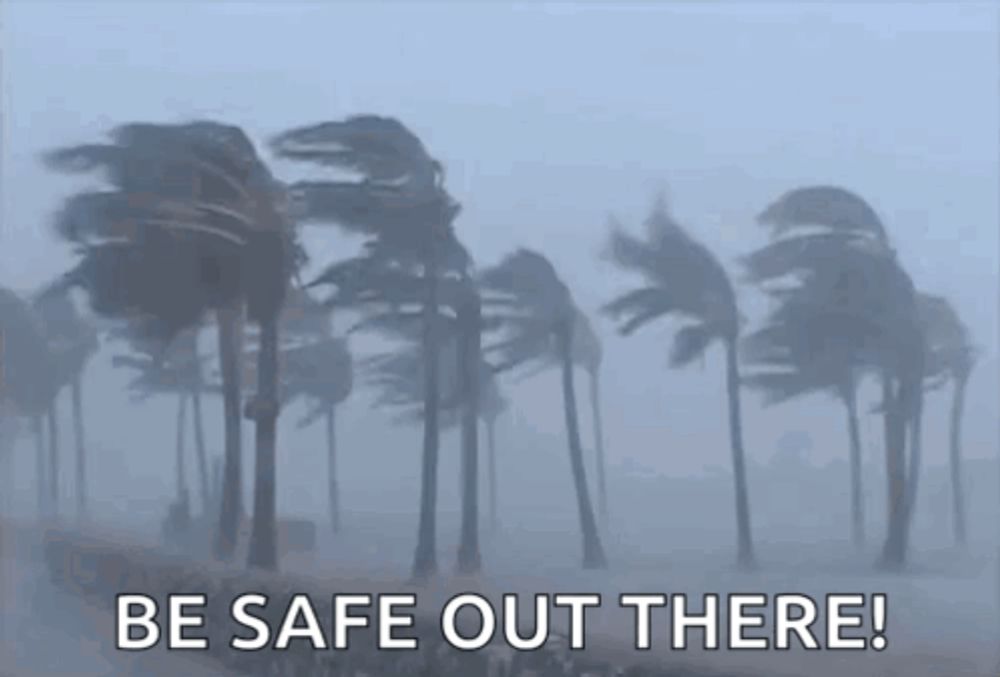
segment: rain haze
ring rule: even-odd
[[[715,592],[727,591],[888,592],[891,648],[876,655],[692,653],[682,658],[696,676],[701,665],[746,675],[996,675],[1000,658],[997,335],[1000,236],[1000,11],[994,3],[581,3],[117,2],[7,0],[0,8],[2,63],[0,286],[28,298],[75,266],[80,256],[51,224],[68,196],[104,185],[98,173],[56,173],[41,160],[52,149],[102,141],[117,124],[215,120],[243,128],[277,179],[288,182],[324,177],[324,169],[279,154],[270,142],[283,131],[369,113],[399,119],[443,166],[447,191],[462,207],[452,227],[479,271],[490,270],[519,247],[545,254],[600,338],[607,517],[599,518],[609,569],[579,569],[580,518],[569,463],[560,368],[498,375],[508,406],[496,422],[496,530],[480,483],[482,571],[475,584],[488,591]],[[928,390],[923,399],[922,467],[905,569],[889,573],[876,566],[887,531],[886,446],[878,378],[866,374],[858,394],[865,544],[853,545],[849,432],[843,405],[829,392],[814,392],[771,407],[755,388],[742,388],[742,424],[756,569],[738,570],[725,341],[678,369],[670,365],[677,319],[665,317],[626,337],[602,307],[642,283],[609,256],[610,218],[638,237],[656,200],[721,262],[734,285],[743,335],[758,329],[773,307],[761,289],[746,280],[746,255],[767,245],[773,233],[757,217],[783,194],[808,186],[840,186],[872,205],[916,290],[945,298],[967,329],[977,358],[965,391],[962,437],[969,544],[955,546],[949,434],[952,384]],[[308,408],[296,400],[281,410],[277,438],[276,515],[316,524],[316,553],[281,564],[284,571],[334,581],[363,577],[383,584],[407,580],[418,532],[423,441],[420,421],[398,423],[357,373],[350,397],[336,408],[341,532],[331,535],[324,426],[296,427]],[[160,546],[159,529],[177,495],[175,440],[177,400],[166,394],[135,403],[127,386],[133,374],[111,365],[129,346],[105,338],[83,371],[91,532]],[[52,607],[70,609],[57,624],[30,608],[28,593],[1,598],[7,633],[21,619],[0,674],[156,674],[99,649],[91,672],[59,672],[36,656],[44,641],[69,646],[75,634],[90,632],[96,645],[113,639],[94,635],[80,600],[26,572],[37,532],[35,443],[26,424],[8,454],[4,504],[17,546],[7,585],[38,589]],[[442,429],[438,486],[438,579],[428,584],[437,596],[472,583],[449,581],[462,520],[461,439],[457,426]],[[298,277],[309,282],[332,263],[357,256],[364,238],[334,225],[305,225],[298,232],[310,260]],[[600,501],[586,372],[576,370],[583,454],[594,508]],[[66,461],[58,481],[64,518],[75,504],[69,396],[59,410]],[[223,398],[205,395],[204,420],[209,459],[223,458]],[[243,505],[254,511],[254,424],[243,422]],[[357,331],[346,338],[356,365],[387,348],[383,338]],[[631,646],[622,615],[593,621],[610,645]],[[333,310],[333,333],[346,334],[357,314]],[[195,461],[190,460],[187,480],[197,495]],[[87,293],[72,296],[90,319]]]

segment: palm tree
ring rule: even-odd
[[[185,438],[187,433],[187,405],[202,386],[201,364],[193,347],[197,339],[197,327],[183,332],[164,352],[150,352],[151,346],[133,338],[132,349],[139,354],[114,356],[112,366],[134,370],[135,375],[128,385],[133,401],[142,402],[155,395],[167,394],[177,398],[177,414],[175,434],[176,453],[175,458],[176,490],[176,505],[182,508],[183,514],[188,515],[190,503],[187,482]],[[207,493],[207,475],[201,475],[203,508],[208,513]],[[203,459],[199,458],[199,472],[208,472],[203,467]],[[197,448],[199,434],[195,431]]]
[[[881,562],[896,568],[904,563],[907,546],[909,501],[906,473],[906,441],[908,425],[915,459],[919,459],[919,428],[925,353],[923,335],[913,283],[897,259],[884,226],[874,209],[858,196],[840,187],[814,186],[789,191],[769,206],[757,220],[772,227],[772,241],[746,259],[752,282],[770,286],[779,302],[812,305],[855,351],[864,369],[874,371],[881,380],[888,488],[888,526]],[[780,281],[792,278],[794,286],[782,288]]]
[[[30,304],[13,291],[0,287],[0,340],[2,347],[0,354],[0,368],[3,376],[0,380],[0,405],[4,416],[24,416],[31,419],[36,445],[36,474],[39,518],[48,512],[49,501],[42,419],[58,391],[58,381],[55,375],[54,360],[40,320]]]
[[[480,374],[480,414],[486,431],[487,451],[487,475],[490,531],[495,533],[499,529],[498,500],[498,484],[496,438],[496,422],[499,416],[510,406],[502,393],[496,378],[488,364],[484,363],[484,368]]]
[[[62,381],[68,380],[70,385],[76,453],[75,481],[78,519],[84,519],[87,511],[87,495],[86,452],[82,403],[82,374],[87,363],[98,347],[98,335],[96,329],[83,319],[69,297],[64,295],[42,295],[36,299],[33,305],[54,352],[61,354],[60,360],[64,371],[57,377]],[[50,424],[54,430],[55,420],[50,417]],[[54,446],[56,437],[51,435]],[[58,467],[53,463],[52,468]]]
[[[481,341],[483,323],[480,298],[477,290],[465,281],[458,285],[445,285],[442,301],[442,309],[450,308],[454,314],[442,314],[439,319],[443,337],[440,346],[441,360],[438,365],[440,423],[442,428],[459,424],[461,433],[461,463],[460,482],[462,501],[462,515],[456,569],[459,573],[471,574],[480,570],[482,564],[479,543],[479,421],[484,415],[484,406],[496,409],[499,405],[492,376],[492,367],[483,360]],[[368,383],[380,389],[379,405],[401,409],[399,419],[405,421],[422,420],[424,416],[421,397],[426,379],[424,365],[416,346],[418,339],[413,321],[391,310],[388,314],[371,316],[358,326],[377,324],[381,329],[409,342],[409,346],[397,351],[375,356],[366,361]],[[491,457],[491,500],[495,501],[494,464]]]
[[[240,504],[239,380],[240,330],[244,308],[261,329],[260,380],[257,395],[246,413],[256,421],[257,472],[255,476],[254,521],[248,564],[273,569],[277,564],[274,501],[274,453],[277,414],[277,320],[296,254],[291,225],[283,213],[284,190],[274,179],[241,129],[207,120],[180,124],[126,124],[113,130],[110,143],[75,146],[48,154],[49,166],[66,171],[104,170],[112,190],[83,193],[68,200],[57,224],[61,237],[77,244],[81,260],[55,287],[83,286],[97,314],[140,321],[146,333],[167,343],[182,329],[196,325],[209,310],[217,313],[226,415],[225,485],[216,549],[217,556],[228,558],[234,552]]]
[[[763,392],[766,405],[778,404],[812,393],[822,392],[834,395],[845,407],[849,442],[851,515],[851,531],[854,544],[860,548],[865,539],[860,432],[857,402],[857,392],[863,366],[860,351],[845,332],[845,318],[831,313],[828,306],[800,302],[794,297],[787,297],[773,310],[763,326],[745,338],[743,344],[743,356],[754,369],[743,377],[744,383]]]
[[[966,544],[967,532],[962,463],[961,431],[967,385],[977,358],[977,352],[970,339],[968,330],[949,301],[943,297],[921,294],[917,298],[925,333],[925,338],[928,348],[925,372],[931,381],[930,387],[937,387],[950,380],[952,386],[952,400],[949,419],[949,456],[952,497],[953,536],[957,545],[962,546]]]
[[[553,349],[560,356],[564,405],[571,469],[576,493],[582,540],[584,569],[605,568],[606,559],[596,525],[587,482],[580,437],[574,379],[574,341],[579,313],[569,289],[559,277],[551,263],[539,253],[525,249],[519,249],[482,274],[480,282],[488,299],[497,305],[497,319],[504,338],[486,350],[497,355],[497,372],[550,360]]]
[[[332,530],[338,533],[341,524],[337,464],[336,414],[338,406],[350,396],[353,384],[353,360],[345,338],[329,336],[282,352],[286,374],[286,386],[289,399],[301,397],[307,401],[308,413],[299,421],[298,428],[303,428],[322,418],[325,422],[325,432],[327,440],[327,477],[330,518]]]
[[[306,181],[291,186],[297,216],[304,222],[334,223],[367,236],[366,254],[358,260],[356,267],[371,274],[402,268],[420,275],[423,356],[429,376],[424,385],[424,435],[421,471],[421,492],[418,536],[412,571],[414,579],[427,579],[437,571],[436,542],[436,508],[439,435],[438,404],[439,297],[443,246],[452,239],[452,224],[460,208],[443,187],[443,166],[429,155],[420,139],[397,120],[373,115],[362,115],[335,122],[327,122],[288,131],[274,139],[274,152],[283,157],[352,171],[362,176],[362,181]],[[362,284],[371,290],[370,279],[361,278]]]
[[[741,319],[733,286],[723,266],[705,246],[693,239],[667,211],[664,200],[658,199],[645,223],[646,238],[636,238],[613,224],[608,255],[616,266],[641,277],[644,285],[620,296],[605,307],[607,314],[620,321],[619,332],[629,335],[654,320],[672,315],[682,317],[687,322],[675,335],[670,363],[677,368],[698,359],[716,339],[725,347],[729,424],[735,493],[738,557],[739,565],[748,567],[754,564],[754,555],[744,453],[740,400],[740,376],[738,362],[738,345]]]
[[[588,373],[591,414],[595,447],[598,493],[598,508],[601,518],[606,522],[608,515],[606,480],[606,465],[602,411],[600,393],[600,372],[603,359],[603,351],[600,340],[587,317],[581,312],[578,316],[574,341],[575,361]]]

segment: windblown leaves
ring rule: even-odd
[[[643,286],[622,294],[603,307],[602,311],[617,322],[620,334],[628,335],[654,321],[670,316],[677,316],[689,323],[675,335],[670,361],[676,366],[682,366],[698,358],[715,338],[734,338],[738,332],[739,318],[734,289],[724,268],[708,248],[690,236],[680,224],[669,214],[663,201],[659,199],[645,222],[645,238],[640,238],[626,232],[613,218],[606,256],[617,267],[640,278]]]
[[[781,237],[800,227],[819,226],[843,235],[874,238],[881,246],[888,246],[888,239],[884,226],[873,208],[857,195],[840,187],[830,186],[811,186],[791,190],[767,207],[758,217],[758,222],[771,226],[773,239]]]
[[[167,339],[197,322],[206,311],[244,298],[254,319],[275,313],[283,301],[287,282],[301,252],[296,244],[282,186],[272,176],[244,132],[237,127],[210,121],[197,121],[178,124],[131,123],[114,128],[107,144],[86,144],[57,150],[44,157],[49,167],[72,172],[102,170],[112,190],[89,192],[70,197],[56,218],[56,228],[61,237],[79,245],[80,262],[56,287],[82,286],[88,292],[94,312],[131,321],[139,317],[149,332]]]
[[[480,285],[483,290],[484,304],[493,308],[493,316],[499,330],[500,338],[485,348],[496,371],[504,371],[532,364],[549,365],[555,352],[555,334],[564,326],[570,331],[574,331],[579,313],[568,288],[559,277],[551,263],[542,255],[529,249],[518,249],[480,275]]]

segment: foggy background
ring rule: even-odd
[[[738,274],[736,258],[765,241],[753,218],[771,200],[790,187],[819,183],[841,184],[865,197],[878,210],[918,288],[949,297],[984,353],[969,384],[964,443],[969,460],[994,457],[997,444],[997,366],[998,80],[998,11],[990,3],[849,5],[823,3],[578,5],[289,3],[67,2],[8,0],[3,12],[3,212],[0,270],[4,284],[30,291],[70,267],[71,253],[51,236],[48,219],[61,199],[81,183],[44,171],[37,156],[51,147],[94,139],[119,122],[213,117],[240,124],[260,140],[297,124],[368,111],[396,116],[414,129],[447,168],[450,188],[464,208],[455,227],[481,266],[518,244],[549,254],[585,311],[592,313],[623,286],[613,270],[599,260],[609,211],[636,228],[656,190],[665,189],[679,218]],[[729,466],[720,351],[705,364],[676,372],[666,368],[669,325],[623,340],[599,319],[606,356],[605,397],[608,464],[680,477]],[[168,497],[172,479],[172,399],[129,407],[122,374],[109,371],[107,350],[89,366],[87,415],[95,449],[95,496]],[[344,405],[341,429],[345,509],[379,506],[391,498],[409,513],[417,498],[418,440],[411,429],[393,429],[359,392]],[[805,461],[819,465],[847,457],[843,414],[820,396],[763,411],[751,392],[744,400],[748,458],[766,465],[790,425],[813,437]],[[542,453],[565,457],[556,374],[546,374],[510,390],[517,404],[500,429],[504,494],[509,497],[515,470]],[[312,465],[321,461],[320,429],[299,434],[287,424],[281,428],[279,504],[283,512],[322,512],[324,493],[292,490],[312,483]],[[924,453],[931,468],[946,461],[946,418],[942,393],[929,396]],[[356,245],[332,229],[310,228],[306,236],[318,265],[350,255]],[[863,424],[866,457],[879,468],[879,426],[871,416]],[[743,311],[756,320],[761,299],[742,286]],[[351,348],[365,351],[360,335]],[[550,479],[568,482],[559,470]]]

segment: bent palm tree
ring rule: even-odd
[[[42,418],[58,392],[58,379],[55,373],[53,356],[40,321],[30,304],[10,290],[0,287],[0,374],[0,406],[4,417],[23,416],[31,418],[36,445],[36,474],[39,518],[43,517],[49,510],[49,494],[46,482],[46,463],[42,424]]]
[[[967,537],[966,515],[962,464],[961,431],[967,385],[977,358],[977,352],[970,339],[968,330],[949,301],[942,297],[923,294],[918,298],[928,351],[926,373],[931,382],[930,387],[936,387],[949,380],[952,385],[952,399],[949,420],[949,459],[952,500],[953,535],[957,545],[965,546]]]
[[[38,298],[33,306],[40,319],[53,350],[64,355],[62,362],[65,366],[65,372],[59,378],[68,380],[70,385],[76,452],[75,478],[78,520],[85,518],[87,507],[86,450],[84,432],[84,419],[82,406],[82,377],[86,364],[99,346],[97,331],[82,318],[68,296],[51,295]]]
[[[425,409],[418,536],[412,571],[415,580],[428,578],[437,571],[436,542],[436,509],[438,452],[440,434],[437,408],[438,396],[439,291],[442,266],[442,246],[452,239],[452,224],[460,208],[443,187],[443,166],[431,157],[418,137],[395,119],[363,114],[340,122],[328,122],[289,131],[274,139],[273,146],[279,156],[329,167],[344,168],[362,175],[363,181],[310,181],[292,185],[297,215],[303,222],[333,223],[368,236],[367,254],[357,266],[367,269],[372,263],[378,272],[401,267],[416,271],[421,280],[422,347],[428,375],[423,399]]]
[[[79,245],[80,263],[54,287],[82,286],[88,293],[94,311],[101,315],[128,319],[140,323],[145,333],[167,343],[182,329],[196,325],[207,311],[214,311],[218,318],[226,416],[225,484],[216,551],[222,559],[233,556],[240,503],[239,380],[239,339],[243,308],[260,325],[262,340],[259,392],[248,412],[255,420],[257,437],[254,519],[249,564],[273,569],[277,563],[274,506],[274,453],[277,413],[277,319],[294,259],[293,232],[283,213],[283,193],[240,128],[206,120],[181,124],[127,124],[112,130],[111,143],[76,146],[48,154],[49,165],[64,171],[104,170],[112,190],[79,194],[68,201],[56,225],[62,237]]]
[[[619,331],[626,336],[653,321],[672,315],[682,317],[687,323],[676,333],[670,358],[673,367],[685,366],[701,356],[714,341],[721,341],[725,349],[729,424],[735,495],[738,559],[740,566],[753,566],[754,557],[744,451],[740,402],[740,376],[737,356],[740,316],[733,286],[723,266],[705,246],[693,239],[667,211],[663,199],[659,199],[645,223],[646,235],[642,240],[627,233],[615,224],[610,235],[609,257],[616,266],[641,277],[644,285],[624,294],[605,306],[605,312],[620,322]]]
[[[176,451],[175,458],[176,490],[176,505],[180,507],[185,516],[190,514],[190,502],[187,481],[185,439],[186,431],[187,404],[194,399],[194,393],[202,387],[202,371],[200,362],[193,348],[197,336],[196,328],[182,332],[166,351],[150,353],[146,351],[151,347],[133,339],[132,346],[138,355],[118,355],[113,358],[112,365],[117,368],[127,368],[136,373],[127,386],[134,402],[142,402],[156,395],[166,394],[176,397],[178,406],[175,434]],[[202,491],[207,491],[207,476],[201,475]],[[199,457],[199,473],[204,471],[203,458]],[[196,430],[196,448],[198,434]]]
[[[297,423],[300,429],[305,427],[320,419],[325,419],[328,458],[328,494],[331,525],[334,532],[338,532],[341,526],[337,463],[336,410],[349,397],[353,386],[353,360],[345,339],[338,337],[326,337],[283,352],[288,396],[290,400],[300,396],[306,400],[308,408],[307,414]]]
[[[752,371],[743,377],[744,383],[763,392],[766,405],[779,404],[811,393],[828,392],[840,400],[846,409],[849,444],[851,531],[854,544],[860,547],[865,541],[860,432],[857,403],[857,390],[863,367],[861,356],[850,335],[845,335],[845,318],[830,312],[830,307],[821,303],[804,303],[788,296],[770,315],[763,326],[745,338],[743,344],[744,359],[751,365]]]
[[[496,422],[498,418],[509,406],[492,371],[492,367],[481,371],[480,407],[482,419],[486,430],[487,452],[487,474],[490,530],[495,533],[499,528],[500,524],[498,510],[498,483],[496,437]]]
[[[483,326],[480,295],[468,277],[461,273],[458,278],[446,278],[441,281],[441,312],[438,319],[442,337],[440,352],[445,359],[438,364],[438,405],[442,427],[459,422],[461,430],[462,448],[460,481],[462,501],[461,533],[456,564],[457,571],[467,574],[476,572],[482,567],[479,545],[478,466],[479,439],[478,424],[482,412],[481,403],[490,367],[483,363],[481,341]],[[426,372],[415,350],[405,350],[380,356],[368,361],[371,383],[382,388],[382,404],[405,408],[401,418],[421,420],[424,415],[416,394],[425,388]],[[387,311],[370,313],[355,328],[374,328],[415,345],[419,338],[415,315],[391,308]],[[390,306],[414,300],[399,290],[392,292],[386,286],[379,291],[382,299],[391,298]]]
[[[810,305],[830,321],[866,369],[875,371],[881,380],[888,488],[888,526],[881,562],[894,567],[904,564],[907,547],[909,500],[906,471],[906,435],[909,423],[913,442],[911,469],[919,466],[919,427],[925,352],[923,335],[913,283],[896,257],[881,219],[863,199],[844,189],[830,186],[815,186],[791,190],[769,206],[757,220],[772,227],[772,242],[746,258],[752,281],[768,286],[779,302]],[[781,281],[791,278],[794,284],[782,288]]]
[[[576,495],[581,531],[584,569],[605,568],[606,559],[597,528],[589,492],[580,437],[574,379],[574,338],[579,311],[568,288],[545,257],[531,250],[520,249],[483,273],[480,280],[487,301],[496,306],[497,320],[503,335],[499,342],[486,349],[496,355],[497,372],[550,360],[553,349],[560,357],[565,417],[571,469]]]

